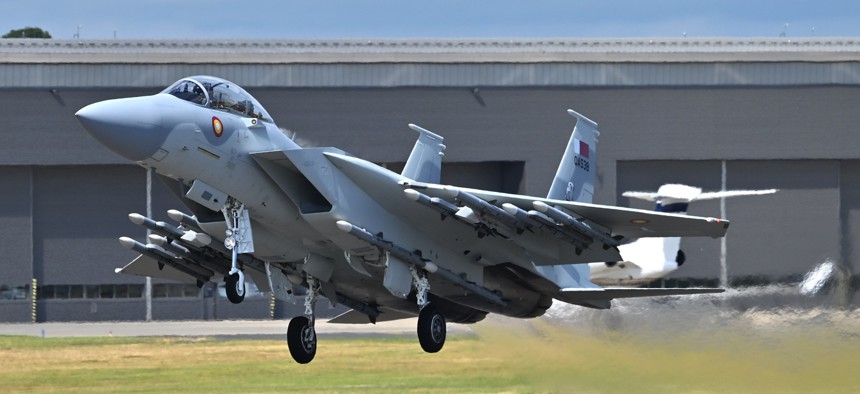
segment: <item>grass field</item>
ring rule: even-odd
[[[486,322],[475,326],[475,335],[452,336],[440,354],[423,354],[414,338],[349,339],[321,338],[317,358],[309,365],[294,364],[283,341],[219,340],[204,338],[64,338],[0,337],[0,391],[6,393],[29,392],[498,392],[777,392],[860,392],[860,335],[825,324],[773,333],[743,329],[702,330],[650,339],[614,332],[595,335],[540,319],[513,323]]]

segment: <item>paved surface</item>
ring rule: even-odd
[[[226,337],[244,338],[249,337],[285,337],[289,320],[228,320],[226,321],[169,321],[147,322],[104,322],[82,323],[22,323],[0,324],[0,335],[40,336],[47,337],[104,337],[108,336],[127,337],[161,336]],[[316,323],[317,333],[321,336],[373,337],[393,335],[414,336],[418,319],[406,319],[397,321],[384,322],[373,325],[332,324],[321,320]],[[471,333],[471,329],[464,325],[448,324],[448,334],[461,333]]]

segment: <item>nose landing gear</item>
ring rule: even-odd
[[[244,276],[243,272],[238,265],[238,253],[251,253],[254,251],[250,220],[248,210],[243,204],[232,198],[228,198],[227,202],[222,209],[228,229],[227,230],[224,244],[227,249],[231,251],[231,268],[224,280],[227,297],[231,303],[238,304],[244,300],[246,291]]]
[[[234,304],[239,304],[245,299],[246,288],[244,284],[244,276],[240,270],[236,272],[228,275],[224,277],[226,294],[229,301]]]

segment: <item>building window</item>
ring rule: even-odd
[[[100,298],[100,286],[98,285],[89,285],[85,286],[86,290],[85,291],[85,297],[88,299],[95,299]]]
[[[47,285],[38,287],[38,298],[43,300],[54,299],[134,299],[144,297],[145,286],[140,284],[106,284],[102,285]],[[201,291],[195,284],[154,284],[153,289],[153,298],[200,298]],[[29,288],[25,286],[12,289],[7,286],[6,288],[0,286],[0,300],[9,299],[27,299]]]
[[[84,286],[69,286],[70,294],[69,298],[72,299],[83,299],[84,297]]]
[[[114,285],[100,285],[99,288],[100,297],[98,298],[114,298]]]
[[[153,284],[153,298],[197,298],[200,294],[200,288],[193,284]]]
[[[7,285],[0,285],[0,300],[19,300],[28,299],[30,291],[30,286],[19,286],[15,287]]]
[[[38,288],[38,293],[37,297],[40,299],[54,299],[54,287],[52,286],[43,286]]]
[[[140,285],[129,285],[128,290],[128,298],[139,298],[144,297],[144,286]]]
[[[143,297],[144,285],[136,284],[105,284],[103,285],[47,285],[38,287],[38,298],[43,300],[52,299],[112,299],[139,298]]]
[[[114,286],[114,298],[128,298],[128,285],[120,284]]]
[[[66,299],[70,298],[69,295],[69,285],[58,285],[54,286],[54,298],[57,299]]]

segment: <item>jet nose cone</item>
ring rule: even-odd
[[[91,104],[79,110],[75,115],[84,128],[98,141],[112,150],[129,159],[135,161],[143,160],[151,156],[161,147],[167,136],[168,132],[162,124],[160,109],[154,103],[152,97],[137,97],[123,99],[109,100]]]

